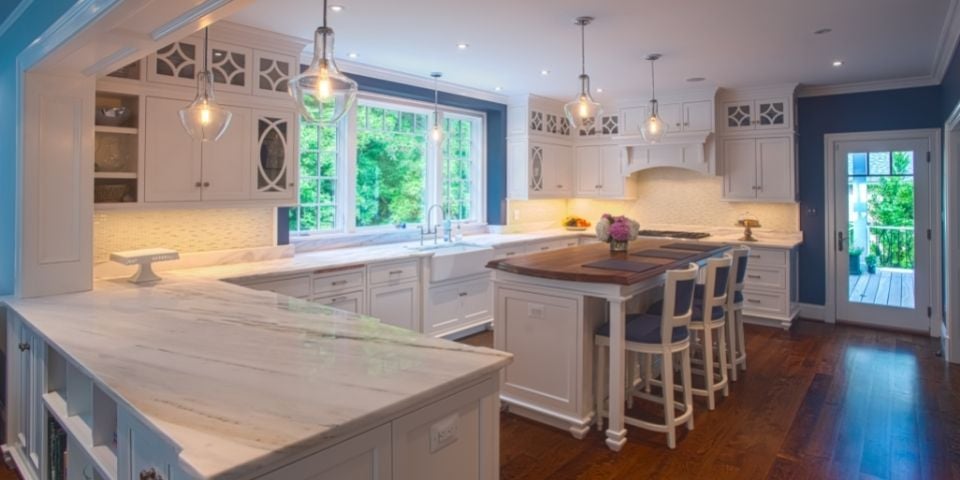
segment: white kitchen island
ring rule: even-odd
[[[662,284],[666,269],[684,267],[690,262],[701,262],[728,249],[725,245],[714,244],[711,249],[700,252],[688,251],[689,255],[682,260],[630,256],[626,253],[610,254],[607,244],[593,244],[492,262],[488,265],[494,272],[495,322],[495,348],[514,354],[514,362],[504,370],[501,397],[511,412],[566,430],[581,440],[595,422],[594,382],[603,380],[594,378],[594,331],[605,320],[610,320],[609,379],[610,416],[606,437],[606,446],[617,452],[626,444],[623,410],[614,406],[625,402],[625,320],[631,301],[656,291]],[[656,268],[642,272],[586,267],[588,263],[610,259],[657,264]],[[677,240],[645,239],[631,242],[630,252],[635,253],[647,249],[658,249]]]
[[[121,280],[97,282],[92,292],[28,299],[5,299],[8,363],[8,450],[26,477],[49,478],[48,415],[66,430],[68,478],[143,479],[218,478],[327,479],[397,479],[498,478],[499,371],[512,360],[509,354],[431,338],[375,320],[267,291],[257,291],[218,281],[168,273],[161,283],[140,288]]]

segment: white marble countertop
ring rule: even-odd
[[[382,423],[405,411],[424,405],[439,394],[469,384],[506,366],[512,358],[508,353],[431,338],[372,319],[267,292],[256,291],[222,282],[167,272],[163,281],[150,287],[138,287],[121,280],[96,282],[94,291],[31,299],[2,299],[44,337],[163,436],[180,445],[181,468],[195,477],[239,478],[268,466],[278,465]]]

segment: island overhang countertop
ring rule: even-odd
[[[163,282],[139,288],[122,280],[96,282],[94,291],[30,299],[6,298],[1,300],[46,340],[165,438],[181,448],[179,457],[184,471],[202,478],[238,478],[290,461],[383,423],[402,412],[422,406],[435,395],[477,382],[507,365],[513,357],[507,353],[436,339],[379,322],[375,319],[268,292],[252,290],[223,282],[167,273]]]
[[[657,277],[672,268],[682,268],[692,262],[698,262],[730,249],[730,245],[706,242],[701,243],[705,248],[714,247],[704,251],[684,250],[674,250],[688,254],[682,259],[676,259],[640,256],[634,254],[647,250],[662,249],[671,244],[683,243],[677,240],[657,238],[631,241],[627,252],[611,253],[609,244],[601,243],[490,261],[486,266],[491,269],[509,273],[555,280],[590,283],[614,284],[627,286],[637,284]],[[640,263],[653,264],[657,266],[641,272],[591,267],[585,266],[590,263],[613,259]]]

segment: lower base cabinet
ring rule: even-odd
[[[322,304],[337,309],[359,314],[363,312],[364,300],[364,296],[362,291],[338,294],[322,297],[315,297],[310,299],[311,302]]]
[[[460,391],[392,421],[367,431],[310,456],[260,477],[265,480],[464,480],[488,480],[499,478],[499,403],[497,397],[497,381],[493,376],[478,384]]]
[[[370,288],[370,302],[369,315],[380,320],[384,323],[412,330],[419,331],[420,313],[419,282],[406,282],[394,285],[386,285]]]
[[[485,274],[462,281],[445,282],[431,286],[427,294],[423,333],[439,336],[478,324],[492,320],[492,292],[489,274]]]

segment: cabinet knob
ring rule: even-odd
[[[210,182],[204,182],[203,185],[203,187],[210,187]]]
[[[139,480],[163,480],[163,476],[154,468],[152,467],[148,469],[141,470],[139,474]]]
[[[202,182],[198,181],[195,183],[195,187],[197,188],[201,188],[203,186]]]
[[[688,127],[689,125],[688,121],[687,123],[686,121],[683,125],[683,126]]]
[[[563,188],[563,185],[562,184],[558,184],[557,187],[558,188]]]
[[[464,297],[468,295],[468,293],[466,292],[459,292],[458,295],[460,297]]]
[[[676,123],[676,127],[680,127],[681,125],[681,123]]]
[[[295,183],[293,182],[291,182],[287,185],[292,188],[293,187],[295,187]]]
[[[25,342],[22,342],[18,344],[18,347],[21,352],[22,352],[30,350],[30,344]]]

